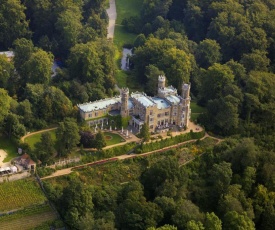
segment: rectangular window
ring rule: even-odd
[[[165,112],[165,116],[169,116],[169,112]]]
[[[98,115],[97,111],[96,113],[95,111],[95,117],[99,116]]]
[[[153,125],[152,126],[151,124],[150,129],[153,129]]]
[[[89,113],[88,117],[91,118],[92,117],[92,113]]]
[[[153,110],[150,110],[150,115],[153,115]]]

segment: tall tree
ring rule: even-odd
[[[233,83],[234,79],[234,76],[232,71],[228,66],[215,63],[215,64],[202,73],[201,79],[200,98],[201,102],[204,103],[208,101],[209,100],[214,99],[221,98],[223,94],[223,89],[227,86]]]
[[[31,54],[30,58],[27,62],[26,61],[22,67],[23,70],[25,75],[24,77],[28,79],[25,80],[29,83],[36,84],[38,83],[47,85],[50,81],[51,77],[51,71],[53,63],[53,55],[42,50],[43,49],[38,49],[37,51]]]
[[[20,118],[18,115],[11,113],[9,113],[5,118],[4,123],[4,127],[5,131],[10,139],[13,136],[18,139],[26,134],[26,130],[23,124],[20,123]]]
[[[222,230],[222,222],[217,215],[213,212],[209,213],[206,213],[205,228],[205,230]]]
[[[95,136],[95,147],[99,150],[103,150],[101,149],[107,145],[106,142],[104,135],[100,130]]]
[[[54,147],[54,143],[49,132],[42,133],[39,143],[38,141],[35,145],[34,154],[32,155],[35,155],[36,159],[38,159],[44,164],[53,156],[56,151]]]
[[[2,123],[5,117],[8,113],[10,108],[10,104],[12,99],[11,98],[8,94],[7,91],[1,88],[0,89],[0,109],[1,107],[0,112],[0,124]]]
[[[9,79],[14,73],[14,67],[13,63],[9,61],[7,57],[4,55],[0,55],[0,88],[3,88],[7,89]]]
[[[68,51],[69,49],[78,43],[80,34],[82,28],[81,19],[81,13],[78,7],[76,7],[72,10],[66,10],[60,13],[58,17],[57,21],[55,25],[56,30],[59,32],[59,38],[61,47],[60,52]]]
[[[65,118],[64,121],[59,123],[59,126],[56,132],[57,139],[58,143],[59,153],[61,156],[70,153],[74,147],[75,148],[78,145],[80,140],[79,129],[77,124],[75,120],[71,118]]]
[[[208,39],[204,39],[206,40],[201,41],[197,47],[195,53],[195,57],[197,62],[199,66],[203,68],[207,68],[215,63],[221,62],[219,61],[221,60],[220,45],[214,40]]]
[[[148,141],[150,140],[150,132],[149,127],[147,123],[145,123],[142,127],[140,131],[140,135],[146,143]]]
[[[0,46],[2,49],[6,49],[10,48],[12,44],[17,38],[25,37],[29,38],[31,34],[28,28],[28,21],[26,20],[26,16],[24,12],[26,8],[24,7],[23,2],[22,4],[20,0],[2,0],[0,6]]]

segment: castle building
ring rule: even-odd
[[[165,76],[158,76],[158,92],[156,96],[152,97],[147,96],[144,92],[136,92],[129,94],[129,88],[122,88],[119,96],[103,99],[98,101],[90,102],[78,105],[81,117],[91,125],[99,124],[99,125],[108,120],[107,115],[120,115],[123,117],[130,117],[129,125],[131,125],[140,130],[143,124],[147,123],[151,132],[158,132],[167,131],[171,126],[175,125],[181,127],[188,127],[191,113],[190,104],[190,84],[182,83],[182,94],[178,96],[177,90],[172,86],[166,87],[166,80]]]

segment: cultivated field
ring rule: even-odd
[[[50,227],[51,223],[57,219],[57,217],[48,204],[43,204],[45,205],[39,205],[35,206],[22,210],[16,212],[8,215],[5,215],[0,217],[0,230],[8,230],[6,229],[12,230],[21,229],[19,230],[32,229],[38,227],[40,228],[38,229],[50,229]]]
[[[2,212],[6,212],[12,210],[20,209],[36,204],[40,204],[45,202],[46,198],[42,192],[39,186],[35,180],[31,178],[26,178],[28,179],[17,180],[19,181],[5,182],[0,184],[0,213]]]

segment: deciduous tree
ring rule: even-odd
[[[65,155],[71,152],[73,148],[75,148],[79,143],[80,138],[78,125],[77,124],[75,120],[71,118],[65,118],[64,121],[59,123],[59,126],[56,132],[57,140],[58,141],[59,155]]]

